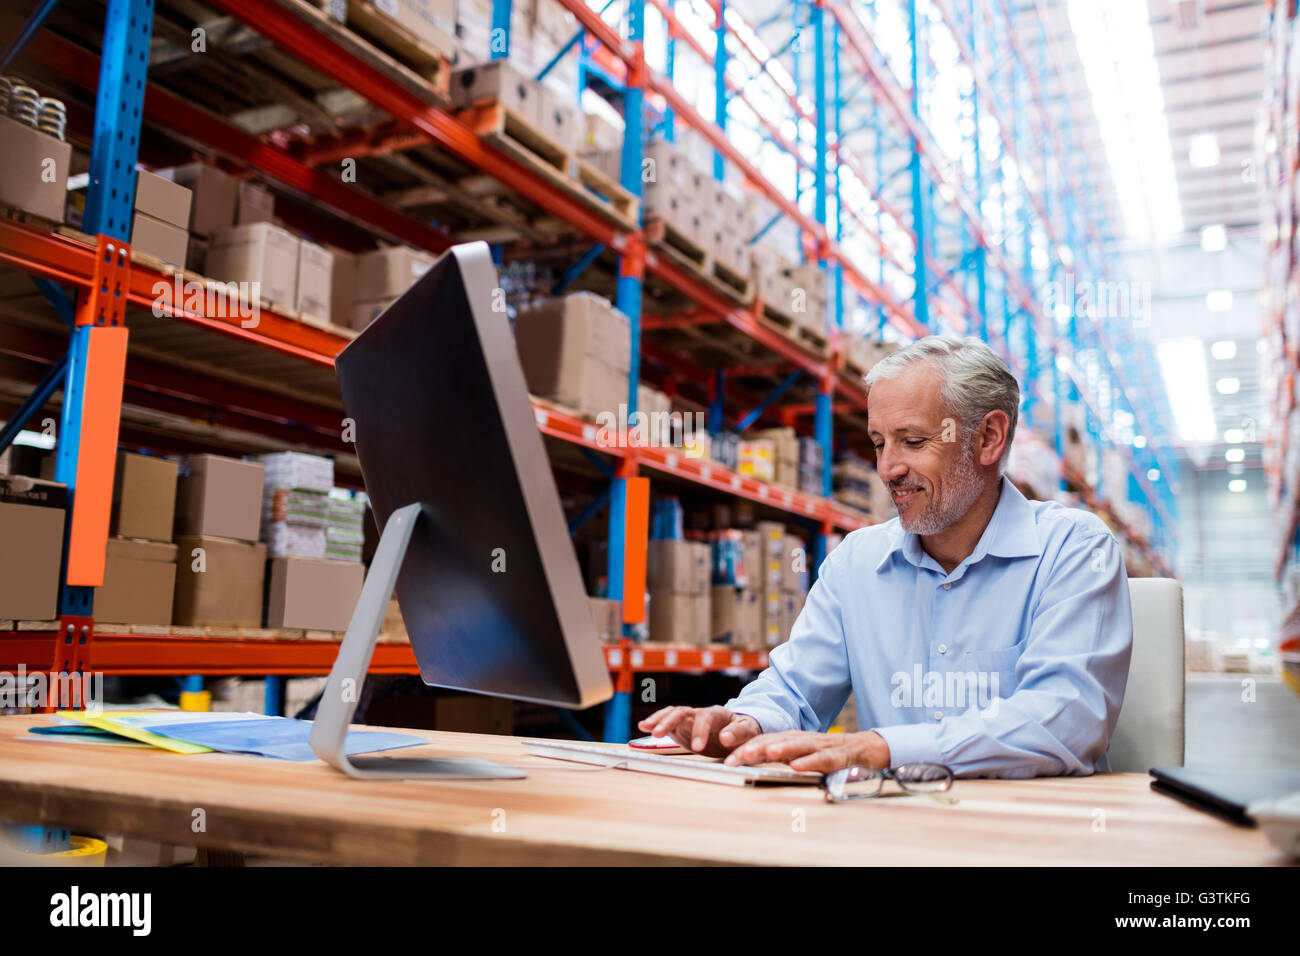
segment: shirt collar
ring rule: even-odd
[[[1009,558],[1040,556],[1041,550],[1033,507],[1011,480],[1002,476],[999,499],[992,516],[973,552],[962,564],[969,565],[981,560],[986,554]],[[892,524],[890,545],[875,569],[880,572],[895,554],[900,554],[914,566],[921,567],[928,557],[922,546],[919,535],[905,531],[897,518]]]

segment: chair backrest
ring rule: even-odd
[[[1144,772],[1156,766],[1182,766],[1184,761],[1185,721],[1184,621],[1181,584],[1176,580],[1160,578],[1131,578],[1129,582],[1133,623],[1133,646],[1126,690],[1117,724],[1111,737],[1107,754],[1110,770],[1117,772]]]

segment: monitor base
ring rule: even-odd
[[[348,776],[366,779],[515,779],[527,777],[523,771],[475,758],[426,758],[367,756],[347,757],[345,741],[383,620],[422,507],[418,502],[394,510],[384,528],[371,567],[318,706],[310,737],[313,753]]]

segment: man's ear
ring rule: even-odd
[[[977,443],[976,452],[978,463],[982,466],[990,466],[996,464],[1001,458],[1006,448],[1007,438],[1010,426],[1009,416],[1004,411],[994,410],[985,414],[976,438]]]

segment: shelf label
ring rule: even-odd
[[[742,486],[742,482],[741,478],[737,475],[733,475],[730,480],[731,487],[734,489],[740,489]]]
[[[768,496],[768,488],[764,485],[760,484],[758,488],[758,493],[760,498],[766,499]]]
[[[665,651],[664,659],[666,667],[673,667],[677,665],[678,660],[677,651],[670,649]]]
[[[702,479],[707,480],[711,479],[712,475],[712,469],[708,466],[701,466],[700,472]]]
[[[743,662],[743,653],[736,651],[738,652],[732,652],[731,661],[733,667],[741,667]]]
[[[619,668],[622,666],[622,648],[610,650],[607,656],[610,667]]]
[[[783,503],[786,508],[790,507],[792,500],[792,496],[788,493],[783,494]]]
[[[549,417],[546,411],[541,409],[535,409],[535,418],[539,427],[546,427],[549,421]]]
[[[640,650],[632,650],[630,656],[631,664],[633,668],[639,668],[643,666],[644,662],[644,653]]]
[[[711,651],[703,651],[701,657],[702,666],[706,668],[711,668],[713,664],[713,655]]]
[[[669,469],[676,469],[678,460],[677,455],[669,452],[665,457],[666,464]]]

